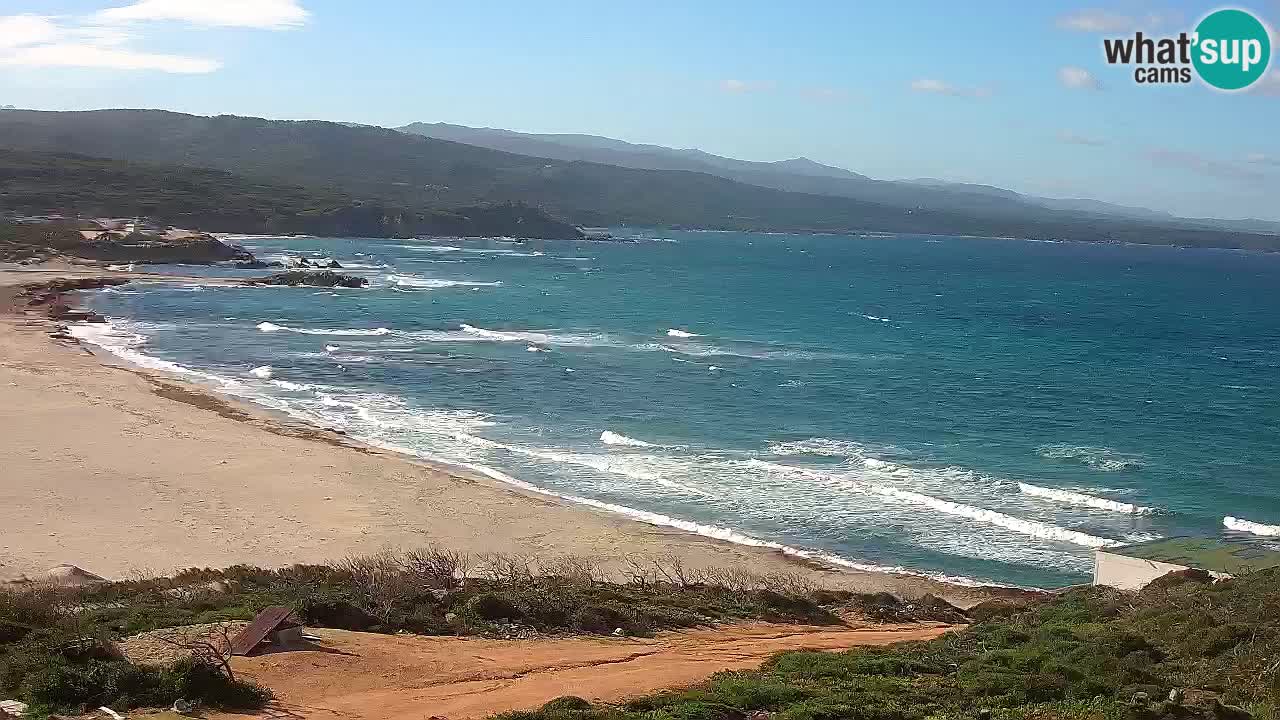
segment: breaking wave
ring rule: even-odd
[[[1026,483],[1018,482],[1019,491],[1025,494],[1068,504],[1101,509],[1119,513],[1134,515],[1148,515],[1157,513],[1155,508],[1110,500],[1081,493],[1042,487]]]
[[[401,275],[387,275],[386,278],[389,284],[399,287],[426,289],[439,289],[455,287],[494,287],[503,285],[501,281],[486,282],[480,281],[440,279]]]
[[[334,336],[381,336],[390,335],[393,331],[387,328],[359,329],[329,329],[307,328],[296,328],[284,326],[264,321],[255,326],[260,331],[266,333],[279,332],[283,331],[300,334]]]
[[[810,455],[829,457],[861,457],[865,449],[861,444],[851,441],[840,440],[825,438],[811,438],[806,440],[787,442],[779,442],[770,444],[767,451],[771,455],[779,456]]]
[[[759,467],[781,473],[796,474],[853,492],[884,497],[915,505],[929,508],[938,512],[968,518],[993,525],[1036,538],[1059,541],[1094,548],[1119,546],[1121,542],[1036,521],[1025,520],[994,511],[945,500],[920,493],[883,485],[860,482],[836,475],[798,467],[779,464],[754,459],[748,462]]]
[[[1234,517],[1228,516],[1223,518],[1223,524],[1225,528],[1235,531],[1248,533],[1261,536],[1274,537],[1280,537],[1280,526],[1263,524],[1241,519]]]
[[[1122,454],[1108,448],[1054,444],[1042,446],[1036,449],[1037,454],[1042,458],[1058,460],[1073,460],[1093,469],[1108,472],[1139,470],[1144,466],[1140,459]]]
[[[250,375],[263,379],[270,379],[273,375],[274,372],[272,367],[264,365],[252,368],[249,372]]]
[[[679,338],[688,338],[699,337],[698,334],[674,328],[672,328],[667,330],[666,335],[670,337]]]

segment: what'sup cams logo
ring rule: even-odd
[[[1112,65],[1134,65],[1133,78],[1138,84],[1190,84],[1194,74],[1211,87],[1224,91],[1237,91],[1247,88],[1263,76],[1272,57],[1271,37],[1268,28],[1254,15],[1240,9],[1221,9],[1207,15],[1191,33],[1183,32],[1173,37],[1150,37],[1139,31],[1132,37],[1103,39],[1106,62]]]

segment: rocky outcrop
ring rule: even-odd
[[[296,270],[273,275],[267,278],[258,279],[251,282],[267,285],[327,287],[362,288],[368,285],[368,279],[360,277],[336,273],[328,270],[314,271]]]

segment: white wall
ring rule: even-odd
[[[1189,569],[1184,566],[1167,563],[1124,556],[1099,550],[1095,554],[1094,584],[1110,586],[1125,590],[1139,590],[1154,580],[1169,573]]]

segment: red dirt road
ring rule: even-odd
[[[334,630],[311,630],[322,639],[315,649],[235,659],[237,672],[265,684],[277,694],[277,704],[263,717],[424,720],[433,716],[457,720],[481,718],[503,711],[535,708],[552,698],[572,694],[596,701],[615,701],[655,691],[698,683],[718,671],[754,668],[777,652],[797,649],[836,650],[937,637],[950,628],[938,624],[862,627],[818,627],[751,623],[718,628],[662,633],[654,638],[576,638],[508,641],[479,639],[376,635]]]

